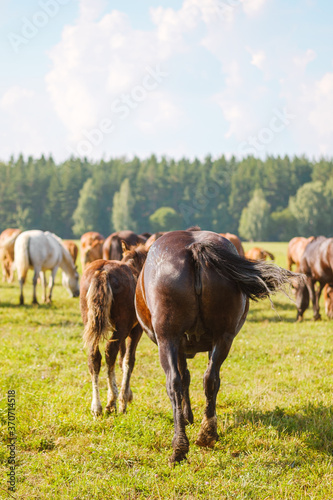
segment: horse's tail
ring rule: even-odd
[[[29,252],[29,248],[30,236],[26,234],[21,235],[19,240],[15,242],[15,247],[14,258],[15,266],[17,271],[18,279],[22,279],[25,280],[28,270],[31,264],[31,261]]]
[[[85,345],[96,349],[101,339],[106,339],[108,335],[113,329],[110,319],[110,314],[113,297],[112,289],[108,280],[108,273],[103,269],[102,271],[96,271],[91,282],[86,296],[87,304],[87,322],[84,329],[83,338]]]
[[[201,288],[201,269],[206,267],[214,269],[217,273],[231,281],[235,282],[246,296],[253,300],[262,299],[267,297],[279,290],[284,288],[284,285],[291,283],[291,280],[303,280],[300,275],[279,267],[273,264],[262,261],[250,261],[226,249],[221,245],[210,242],[205,243],[197,242],[186,247],[191,251],[196,268],[195,283],[196,292],[200,294]]]

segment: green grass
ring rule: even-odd
[[[1,476],[0,498],[10,498],[6,491],[7,455],[7,390],[16,390],[17,460],[17,490],[13,497],[21,499],[257,499],[333,499],[333,413],[332,396],[333,374],[333,330],[323,311],[323,321],[314,323],[310,309],[306,312],[304,323],[295,324],[296,306],[280,293],[274,298],[275,312],[267,301],[252,304],[248,318],[221,370],[221,386],[217,403],[218,426],[220,439],[213,450],[200,448],[195,445],[205,402],[202,386],[202,376],[207,363],[207,353],[200,354],[188,362],[192,377],[191,398],[196,423],[187,428],[190,450],[187,461],[173,468],[168,467],[173,431],[172,411],[165,389],[165,378],[158,359],[157,347],[144,335],[138,349],[137,362],[132,380],[134,399],[126,414],[93,419],[90,413],[91,387],[86,357],[81,338],[82,327],[78,299],[69,299],[58,278],[52,305],[17,307],[19,293],[17,284],[0,286],[0,372]],[[286,243],[263,243],[263,247],[275,254],[280,265],[286,265]],[[104,407],[106,402],[105,364],[101,373],[101,397]],[[27,285],[25,292],[27,304],[31,301],[32,287]]]

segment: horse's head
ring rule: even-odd
[[[144,264],[147,256],[148,251],[143,243],[137,246],[131,247],[127,245],[125,241],[121,241],[123,256],[121,262],[126,263],[130,268],[134,275],[138,276],[139,275]]]
[[[73,272],[69,273],[62,272],[62,282],[63,286],[67,289],[72,297],[78,297],[80,292],[79,285],[79,275],[77,271],[77,266],[73,267]]]
[[[102,256],[103,241],[97,240],[96,239],[86,251],[84,255],[84,264],[87,265],[87,264],[103,257]]]

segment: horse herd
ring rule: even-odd
[[[204,387],[206,402],[202,423],[196,443],[200,446],[213,447],[217,439],[216,399],[220,384],[219,371],[228,354],[233,340],[244,324],[249,308],[249,299],[256,300],[268,297],[289,283],[295,288],[298,318],[300,322],[311,298],[315,319],[320,319],[319,299],[324,286],[326,313],[333,318],[333,238],[294,238],[288,245],[288,270],[265,261],[266,258],[275,259],[273,255],[261,248],[255,248],[245,254],[239,238],[229,233],[219,234],[193,227],[185,231],[137,235],[130,231],[120,231],[105,238],[97,232],[85,233],[81,239],[82,276],[80,289],[75,261],[79,250],[73,242],[65,242],[52,233],[35,231],[1,233],[0,242],[4,272],[11,279],[14,271],[9,264],[12,256],[21,288],[20,303],[24,303],[23,286],[29,267],[34,269],[34,289],[33,302],[37,302],[36,286],[39,275],[44,286],[44,300],[51,300],[55,274],[59,266],[63,271],[63,283],[74,297],[80,293],[80,305],[84,328],[83,338],[88,349],[88,364],[92,382],[92,398],[91,411],[95,417],[103,413],[98,384],[101,362],[100,341],[104,339],[108,389],[106,412],[116,412],[118,402],[120,411],[124,412],[132,397],[130,379],[134,367],[136,348],[144,330],[157,345],[161,364],[165,372],[167,392],[172,404],[174,420],[173,454],[170,459],[171,464],[186,458],[190,446],[184,427],[194,422],[189,395],[190,375],[186,361],[199,352],[209,352],[208,366],[204,375]],[[115,367],[118,353],[123,374],[119,397],[115,374]],[[49,296],[46,296],[45,269],[52,269]],[[295,263],[297,273],[290,270]]]

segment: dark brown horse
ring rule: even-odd
[[[138,235],[132,231],[125,230],[113,233],[107,237],[104,243],[103,248],[103,259],[108,260],[121,260],[123,255],[122,244],[122,240],[129,246],[134,246],[145,243],[146,239],[144,236]]]
[[[123,377],[119,400],[120,411],[125,413],[128,402],[132,400],[132,393],[130,387],[130,378],[134,366],[136,348],[142,334],[142,330],[137,320],[134,304],[135,289],[138,276],[146,258],[147,252],[143,245],[131,250],[123,243],[123,258],[121,262],[115,261],[97,260],[88,265],[81,278],[80,300],[81,314],[85,328],[83,337],[89,350],[88,359],[89,370],[92,378],[93,395],[91,409],[95,416],[101,414],[102,410],[99,393],[98,380],[101,364],[101,354],[99,348],[99,342],[104,338],[106,342],[105,354],[107,367],[108,393],[106,411],[110,412],[115,411],[118,394],[115,375],[115,365],[118,352],[122,347],[123,361],[122,365]]]
[[[297,312],[297,320],[301,322],[304,312],[309,304],[309,299],[311,300],[313,307],[314,320],[322,319],[319,312],[319,302],[322,290],[326,284],[333,283],[333,238],[326,238],[322,235],[311,240],[306,246],[300,261],[300,272],[306,274],[306,279],[304,283],[299,286],[296,293]],[[319,282],[319,288],[315,291],[315,284]]]
[[[174,423],[173,454],[170,462],[177,462],[185,458],[190,446],[185,431],[185,424],[194,422],[189,395],[190,374],[187,368],[186,358],[194,357],[197,352],[208,351],[210,354],[208,366],[204,376],[204,387],[206,398],[206,407],[197,443],[201,446],[213,447],[217,439],[216,399],[220,384],[219,371],[230,350],[233,340],[245,322],[249,307],[249,297],[254,300],[268,297],[291,279],[295,274],[271,264],[263,262],[253,262],[239,256],[233,244],[225,238],[213,232],[188,230],[170,232],[158,239],[150,249],[143,269],[139,277],[136,292],[136,309],[139,322],[150,338],[158,345],[161,364],[166,374],[167,391],[173,407]]]

